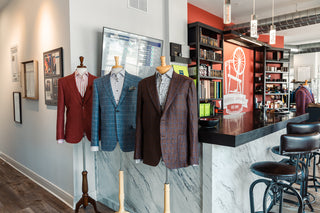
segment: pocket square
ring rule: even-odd
[[[131,86],[130,88],[129,86],[129,91],[137,90],[136,89],[136,87],[135,86]]]

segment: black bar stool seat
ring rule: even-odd
[[[254,200],[253,192],[256,185],[260,183],[264,183],[267,186],[263,196],[263,212],[266,213],[270,211],[276,203],[279,203],[279,213],[282,213],[283,195],[283,191],[291,192],[298,200],[298,207],[299,205],[298,213],[303,213],[304,211],[305,205],[307,205],[313,210],[307,198],[308,176],[308,160],[307,163],[300,159],[307,158],[319,149],[320,145],[320,136],[319,131],[315,133],[307,134],[290,134],[282,135],[279,149],[280,155],[288,155],[294,164],[290,164],[282,162],[263,161],[252,164],[250,170],[257,175],[265,178],[254,181],[250,186],[249,192],[251,213],[255,213]],[[300,182],[301,186],[300,193],[290,185],[296,182]],[[268,202],[268,196],[271,196],[271,202]]]
[[[287,163],[268,161],[264,161],[262,162],[258,162],[251,165],[250,169],[253,173],[262,177],[263,177],[275,180],[282,180],[291,181],[295,179],[296,177],[296,167],[293,165],[285,164]],[[301,171],[299,171],[297,176],[301,176]]]

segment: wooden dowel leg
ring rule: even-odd
[[[170,213],[170,184],[168,183],[167,182],[164,186],[164,213]]]
[[[124,190],[123,175],[123,171],[120,170],[119,173],[119,211],[115,212],[118,213],[130,213],[127,211],[125,211],[124,206]]]

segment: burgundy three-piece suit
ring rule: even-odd
[[[84,97],[82,97],[78,90],[76,83],[75,77],[75,73],[71,74],[58,80],[58,95],[57,118],[57,123],[56,140],[65,139],[69,143],[76,143],[80,142],[83,137],[85,133],[89,141],[91,141],[92,100],[92,90],[93,80],[98,77],[92,75],[88,72],[88,85]],[[64,123],[65,113],[65,107],[66,109],[66,124]]]

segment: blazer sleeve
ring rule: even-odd
[[[143,154],[142,156],[143,150],[143,141],[142,122],[142,115],[143,103],[142,94],[142,90],[141,81],[138,85],[137,105],[136,112],[136,127],[135,144],[134,159],[143,159]]]
[[[91,144],[91,150],[94,151],[98,151],[99,143],[100,122],[100,109],[99,96],[98,92],[97,85],[96,81],[94,81],[93,86],[93,94],[92,113],[92,119]]]
[[[188,125],[188,140],[189,154],[190,152],[189,159],[189,164],[192,165],[198,165],[199,163],[199,153],[198,132],[198,122],[197,101],[197,97],[195,85],[193,81],[191,81],[190,84],[188,94],[188,121],[187,119]]]
[[[58,82],[58,95],[57,112],[57,116],[56,133],[56,139],[58,140],[65,139],[64,129],[65,107],[65,101],[63,87],[63,83],[62,79],[59,79]]]

